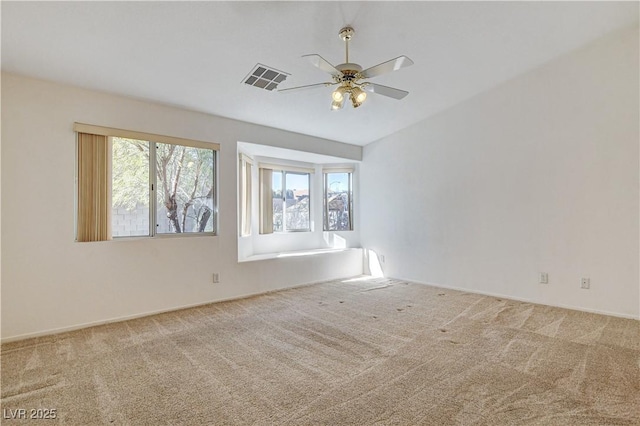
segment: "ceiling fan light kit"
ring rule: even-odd
[[[413,61],[404,55],[363,70],[359,64],[349,62],[349,42],[356,33],[352,27],[348,26],[339,30],[339,36],[345,43],[345,62],[334,66],[319,55],[315,54],[306,55],[302,56],[309,60],[311,64],[331,75],[333,81],[278,90],[281,92],[287,92],[310,88],[334,86],[339,85],[331,94],[332,101],[331,106],[332,110],[342,109],[346,98],[351,100],[353,108],[357,108],[363,104],[367,97],[367,92],[378,94],[396,99],[403,99],[409,92],[369,82],[364,80],[412,65]]]
[[[331,109],[333,110],[337,110],[342,108],[344,104],[344,97],[342,100],[338,101],[332,101],[331,105]]]
[[[354,87],[351,91],[352,102],[353,101],[359,103],[360,103],[364,102],[367,96],[366,92],[359,87]]]
[[[335,102],[342,102],[345,94],[347,94],[347,88],[343,86],[339,86],[332,94],[332,97]]]

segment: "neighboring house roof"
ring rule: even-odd
[[[328,202],[328,206],[329,210],[331,210],[344,211],[345,207],[345,201],[341,193],[339,193],[329,198]]]

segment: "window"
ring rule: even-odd
[[[261,228],[259,233],[264,234],[275,232],[304,231],[311,231],[310,200],[310,177],[313,170],[309,169],[287,168],[283,171],[283,167],[267,165],[260,165],[260,172]]]
[[[341,170],[338,169],[334,170],[325,170],[324,175],[324,214],[323,227],[325,231],[346,231],[353,230],[352,215],[352,171],[348,169]]]
[[[215,150],[170,144],[158,143],[151,145],[156,147],[155,160],[155,171],[157,187],[155,208],[156,212],[156,234],[179,233],[214,233],[214,165]]]
[[[134,236],[148,236],[156,234],[195,233],[214,233],[214,221],[213,192],[214,150],[172,144],[160,143],[117,137],[111,137],[112,153],[112,211],[111,228],[113,237]],[[155,206],[151,212],[149,205]],[[155,227],[148,225],[154,223]]]
[[[112,200],[111,217],[111,233],[112,237],[135,236],[150,236],[150,208],[151,186],[149,160],[149,142],[115,137],[111,140],[112,168],[111,191]]]
[[[273,222],[274,232],[295,231],[310,231],[310,204],[309,193],[310,173],[301,173],[281,171],[274,171],[272,177],[273,199]]]
[[[93,126],[77,124],[75,129],[78,133],[78,194],[77,241],[98,241],[127,236],[153,236],[163,234],[214,234],[216,230],[215,163],[218,146],[214,144]],[[95,143],[91,138],[96,138],[101,147],[99,156],[83,153]],[[107,181],[100,191],[94,190],[95,181]],[[97,194],[109,201],[98,204],[94,201]],[[102,229],[99,234],[94,235],[93,227]]]

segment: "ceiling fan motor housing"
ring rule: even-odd
[[[354,29],[352,27],[348,26],[343,28],[339,31],[339,36],[343,41],[347,41],[351,39],[355,33]]]
[[[336,66],[335,68],[340,71],[343,75],[342,81],[351,81],[355,79],[362,70],[362,68],[360,65],[353,63],[344,63]]]

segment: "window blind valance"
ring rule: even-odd
[[[155,142],[188,146],[198,148],[220,151],[220,144],[176,137],[153,134],[128,130],[112,128],[81,123],[74,123],[73,131],[80,133],[84,133],[96,135],[117,137]]]
[[[324,167],[323,169],[323,173],[354,173],[354,168],[352,167]]]
[[[282,171],[314,174],[315,172],[314,168],[309,168],[294,166],[265,163],[260,163],[259,166],[260,169],[265,169],[278,171]]]

